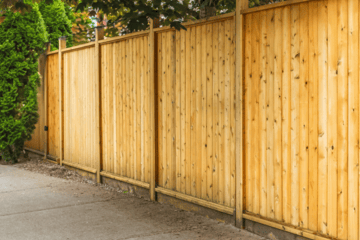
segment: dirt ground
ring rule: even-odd
[[[22,153],[22,156],[18,159],[18,163],[14,164],[7,162],[3,160],[0,160],[0,165],[8,165],[17,167],[26,170],[33,172],[44,174],[48,176],[60,178],[74,181],[78,182],[91,184],[98,185],[93,182],[82,176],[78,173],[56,164],[49,162],[43,160],[43,157],[35,153],[27,152],[29,156],[25,157]]]
[[[101,197],[101,202],[105,202],[101,208],[100,214],[105,214],[107,209],[109,214],[118,214],[107,226],[117,222],[121,226],[120,222],[127,218],[130,220],[134,217],[134,222],[139,221],[140,217],[144,226],[155,224],[162,227],[158,229],[150,229],[141,234],[132,234],[127,237],[126,231],[122,232],[123,236],[115,235],[120,237],[115,239],[171,239],[169,238],[181,239],[265,239],[248,232],[220,222],[189,212],[177,209],[174,207],[166,204],[156,203],[135,197],[129,192],[120,190],[104,184],[98,184],[82,176],[76,172],[65,168],[55,164],[43,161],[41,156],[29,152],[28,158],[21,157],[16,165],[0,160],[0,165],[7,165],[35,173],[48,176],[67,180],[65,185],[60,185],[55,188],[53,193],[70,195],[75,199],[85,199],[92,202],[91,198],[96,199]],[[97,232],[94,232],[91,239],[95,239]],[[112,217],[101,216],[102,219],[108,219]],[[114,239],[105,237],[101,239]],[[126,225],[126,220],[122,225]],[[67,239],[73,239],[71,236]],[[121,216],[119,219],[119,212]],[[125,208],[120,206],[126,206]]]

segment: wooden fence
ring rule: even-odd
[[[237,223],[241,223],[243,218],[313,239],[359,239],[359,86],[359,4],[357,0],[294,0],[248,9],[247,1],[237,1],[237,12],[199,21],[185,23],[187,30],[176,31],[166,27],[104,40],[99,32],[97,42],[48,53],[45,84],[39,95],[39,102],[45,100],[46,118],[40,125],[28,147],[58,157],[62,163],[150,189],[154,201],[154,191],[221,211],[233,215],[235,210]],[[40,137],[44,123],[49,127],[46,137]],[[42,141],[47,141],[47,150],[43,146]]]

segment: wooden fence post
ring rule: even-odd
[[[97,183],[101,183],[101,178],[100,174],[102,166],[102,120],[101,116],[102,112],[101,105],[102,104],[101,100],[102,96],[101,83],[101,65],[100,67],[101,62],[100,47],[99,40],[103,40],[104,38],[104,28],[102,27],[97,27],[95,31],[96,31],[95,48],[95,83],[96,95],[95,99],[97,99],[96,110],[98,113],[96,116],[96,128],[98,131],[98,136],[99,138],[95,140],[99,143],[99,149],[97,159],[98,159],[98,163],[96,167],[97,171]]]
[[[47,71],[47,55],[51,50],[51,42],[47,43],[47,47],[45,53],[44,52],[45,57],[44,66],[43,82],[44,92],[44,113],[43,111],[45,121],[44,124],[46,128],[48,126],[47,117],[48,119],[47,112],[47,97],[48,99],[47,92],[47,76],[48,72]],[[44,128],[45,134],[44,149],[44,160],[48,159],[47,158],[48,148],[47,150],[48,140],[48,132],[47,130],[46,132]]]
[[[235,155],[236,163],[236,208],[235,212],[236,218],[236,227],[243,227],[243,201],[244,197],[243,192],[243,170],[243,138],[242,131],[243,121],[242,123],[243,115],[242,111],[243,97],[243,91],[242,87],[243,77],[243,23],[244,19],[240,11],[248,8],[248,0],[236,0],[236,13],[235,17],[236,23],[236,76],[235,82],[236,100],[235,99],[236,107],[236,137],[236,151]]]
[[[150,152],[149,154],[151,159],[150,160],[151,165],[150,166],[150,198],[152,201],[156,201],[155,190],[155,183],[156,185],[155,178],[156,177],[155,170],[156,163],[155,160],[155,100],[156,102],[155,95],[155,86],[154,82],[155,78],[154,73],[155,75],[154,53],[155,49],[154,40],[154,23],[152,18],[150,21],[149,45],[149,75],[150,73],[149,86],[149,123],[150,127],[149,132],[149,143],[151,147],[148,148]]]
[[[64,157],[63,154],[64,154],[63,143],[63,131],[64,133],[63,124],[63,91],[64,93],[63,84],[63,80],[62,76],[63,76],[62,56],[62,50],[66,48],[66,37],[60,37],[59,40],[59,49],[58,53],[59,59],[59,128],[60,132],[59,136],[60,160],[60,164],[62,167],[62,162]]]

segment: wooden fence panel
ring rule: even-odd
[[[95,103],[100,100],[96,98],[94,62],[94,47],[91,47],[63,53],[63,71],[64,93],[64,161],[88,167],[95,168],[98,161],[99,144],[96,141],[98,133],[96,126],[96,114],[100,114],[96,112]]]
[[[235,91],[235,26],[234,17],[199,25],[187,25],[187,31],[162,31],[157,33],[158,85],[158,112],[159,126],[158,130],[159,142],[159,186],[209,201],[230,207],[235,207],[235,113],[234,109]]]
[[[47,61],[47,74],[46,78],[47,84],[47,115],[48,135],[47,148],[48,146],[48,154],[55,157],[60,157],[60,151],[59,136],[60,132],[59,127],[59,90],[58,61],[58,54],[53,54],[48,56]]]
[[[314,232],[341,239],[359,239],[359,153],[358,149],[359,133],[359,5],[357,0],[330,0],[326,1],[314,1],[245,14],[245,34],[244,76],[245,96],[244,103],[244,132],[245,186],[245,208],[247,213],[255,214],[268,219],[299,227],[305,231]]]
[[[35,150],[39,151],[44,152],[45,148],[45,142],[46,134],[44,130],[45,122],[45,98],[44,94],[45,94],[44,88],[46,61],[46,53],[40,55],[38,69],[41,76],[40,85],[37,96],[38,106],[39,119],[35,126],[35,129],[33,134],[32,135],[32,139],[29,141],[25,142],[25,147]]]
[[[101,69],[102,109],[103,169],[104,171],[143,182],[150,183],[150,152],[145,150],[151,148],[149,138],[149,100],[149,67],[149,59],[148,36],[141,36],[109,44],[101,45]]]

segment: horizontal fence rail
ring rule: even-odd
[[[176,31],[168,27],[158,28],[104,40],[102,31],[97,29],[97,40],[93,43],[47,53],[46,65],[40,64],[47,71],[38,95],[40,120],[31,141],[26,143],[26,147],[56,158],[62,164],[89,172],[100,176],[117,180],[149,189],[153,201],[156,192],[213,209],[236,217],[237,223],[242,224],[243,219],[253,221],[312,239],[359,239],[359,86],[359,4],[357,0],[294,0],[248,9],[246,1],[237,0],[237,12],[202,20],[185,23],[187,30]],[[42,131],[48,125],[48,132]]]

